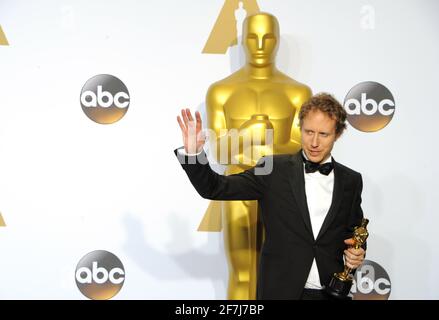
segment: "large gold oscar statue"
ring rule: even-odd
[[[311,95],[310,88],[292,79],[275,68],[275,60],[280,38],[278,21],[274,16],[264,13],[259,13],[245,18],[243,29],[243,45],[246,55],[246,65],[228,77],[210,86],[206,99],[207,127],[215,132],[218,139],[210,144],[211,150],[217,148],[220,140],[224,138],[224,130],[236,129],[259,130],[257,124],[264,123],[266,128],[273,128],[273,144],[270,152],[275,154],[282,153],[296,153],[300,148],[300,131],[298,127],[298,112],[301,106]],[[263,240],[263,232],[260,226],[257,201],[223,201],[211,206],[205,214],[214,214],[215,209],[222,212],[222,227],[224,232],[225,246],[229,267],[228,299],[256,299],[257,266],[259,258],[260,245]],[[251,164],[243,161],[242,145],[238,155],[233,159],[240,159],[239,163],[227,162],[225,174],[228,175],[241,172],[255,164],[258,159],[252,159]],[[216,153],[216,160],[220,163],[220,154]],[[259,148],[262,146],[254,144],[251,148]],[[210,221],[205,215],[203,221]]]

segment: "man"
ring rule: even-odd
[[[355,269],[364,261],[365,249],[345,248],[353,244],[352,235],[354,227],[360,225],[363,215],[361,206],[362,179],[360,174],[340,164],[333,159],[331,154],[334,144],[346,128],[346,113],[338,101],[328,94],[318,94],[303,104],[299,116],[301,135],[302,150],[295,154],[273,155],[272,171],[259,174],[267,158],[262,158],[255,167],[242,173],[228,176],[217,175],[208,164],[198,160],[204,155],[203,149],[204,141],[200,114],[196,112],[194,121],[189,109],[182,110],[182,118],[177,117],[183,135],[184,151],[174,150],[194,187],[202,197],[215,200],[258,200],[265,229],[265,241],[262,247],[257,287],[257,299],[326,299],[322,289],[330,280],[333,273],[343,271],[343,255],[349,268]]]

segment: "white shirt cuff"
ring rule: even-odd
[[[185,147],[178,149],[177,151],[180,155],[185,156],[197,156],[202,153],[202,149],[200,152],[196,153],[186,153],[185,149],[183,148]]]

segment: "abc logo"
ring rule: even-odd
[[[124,83],[114,76],[105,74],[100,74],[88,80],[81,90],[80,103],[85,114],[92,120],[100,124],[110,124],[119,121],[127,112],[130,102],[130,98],[128,90]]]
[[[118,293],[122,287],[125,279],[125,273],[123,265],[117,256],[109,252],[101,250],[97,250],[89,253],[81,259],[76,268],[75,275],[76,284],[83,295],[94,300],[103,300],[110,299]]]
[[[385,127],[392,119],[395,111],[395,101],[392,94],[386,87],[379,83],[375,82],[363,82],[353,87],[348,93],[344,101],[344,107],[347,113],[347,121],[355,128],[364,132],[373,132],[378,131]]]
[[[369,260],[365,260],[361,266],[355,273],[352,287],[351,291],[354,300],[388,300],[391,292],[391,284],[390,279],[386,271],[378,263]]]

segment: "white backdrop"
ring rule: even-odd
[[[124,287],[114,299],[226,299],[227,269],[221,233],[195,232],[209,202],[198,197],[171,151],[181,145],[181,136],[175,118],[181,107],[202,108],[207,86],[236,70],[240,61],[235,51],[223,55],[202,55],[201,51],[223,4],[224,0],[120,1],[76,1],[60,0],[32,1],[0,0],[0,24],[11,46],[0,46],[0,210],[8,227],[0,228],[0,299],[84,299],[74,280],[75,265],[87,252],[103,249],[116,254],[124,264],[126,275]],[[310,86],[314,92],[328,91],[342,101],[350,88],[362,81],[377,81],[390,89],[396,101],[395,115],[388,126],[376,133],[363,133],[351,127],[337,144],[334,153],[335,159],[361,172],[364,180],[363,211],[371,219],[368,257],[386,268],[392,282],[391,299],[439,299],[439,261],[437,241],[438,211],[437,121],[439,114],[436,95],[439,69],[439,2],[432,0],[306,1],[258,0],[260,8],[277,16],[281,27],[281,43],[278,62],[279,68],[290,76]],[[131,98],[130,108],[123,119],[113,125],[98,125],[86,117],[80,106],[80,89],[89,78],[103,72],[121,79],[128,88]],[[367,30],[362,23],[364,5],[375,10],[375,27]]]

